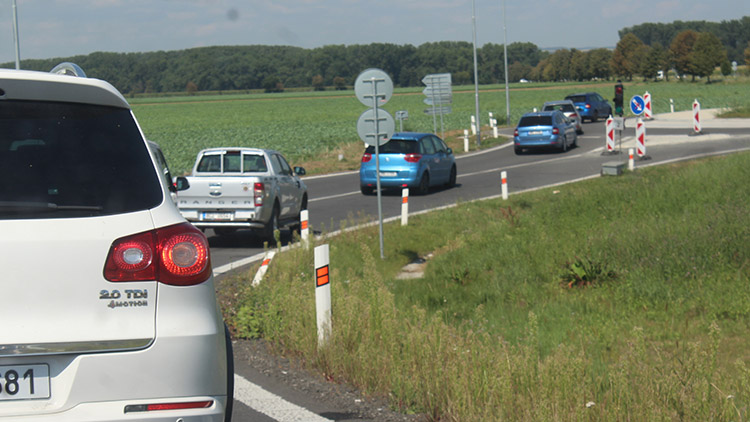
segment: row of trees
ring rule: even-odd
[[[451,73],[455,84],[473,84],[473,49],[470,42],[444,42],[424,43],[419,46],[376,43],[365,45],[332,45],[311,49],[286,46],[227,46],[141,53],[114,53],[98,52],[83,56],[42,60],[22,60],[22,68],[46,71],[62,61],[72,61],[81,66],[89,76],[107,80],[124,93],[144,93],[249,90],[281,91],[286,87],[344,88],[352,85],[357,75],[366,68],[375,67],[387,71],[396,86],[420,86],[423,76],[433,73]],[[508,45],[508,76],[511,81],[526,79],[546,81],[604,79],[619,76],[630,78],[634,75],[653,77],[657,71],[675,68],[679,73],[701,76],[720,59],[725,62],[737,54],[737,40],[750,40],[750,16],[740,20],[712,24],[704,22],[676,22],[672,24],[646,24],[621,30],[621,39],[614,51],[603,48],[586,51],[561,49],[552,53],[540,49],[533,43],[513,43]],[[505,78],[503,45],[489,43],[477,49],[479,84],[501,84]],[[698,27],[705,31],[690,29],[679,32],[674,28]],[[709,53],[723,52],[720,58]],[[10,68],[14,63],[7,63],[0,66]]]

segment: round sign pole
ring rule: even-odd
[[[382,203],[379,157],[379,146],[386,143],[392,135],[395,128],[392,116],[385,110],[379,111],[378,103],[385,104],[390,98],[393,92],[393,85],[389,76],[383,71],[379,69],[367,69],[358,76],[355,82],[355,94],[362,104],[367,106],[372,105],[372,109],[367,111],[361,115],[357,125],[358,131],[363,141],[369,145],[373,145],[375,149],[375,163],[380,245],[381,260],[385,258],[384,253]],[[381,133],[381,119],[384,124],[384,129]],[[375,137],[372,144],[368,142],[371,137]],[[372,119],[368,118],[371,111]],[[379,114],[383,115],[382,120]]]

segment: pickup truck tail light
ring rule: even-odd
[[[209,279],[211,272],[208,241],[202,232],[189,223],[178,224],[121,238],[114,241],[111,247],[105,264],[104,273],[105,279],[114,282],[147,281],[155,280],[165,284],[180,286],[187,286],[199,284]]]
[[[254,205],[257,206],[262,206],[265,193],[265,187],[263,183],[254,183],[254,189],[253,187],[254,195]]]

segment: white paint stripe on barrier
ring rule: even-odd
[[[251,382],[241,376],[235,374],[234,379],[234,398],[254,410],[264,414],[274,419],[279,422],[295,422],[299,421],[314,422],[331,422],[332,420],[324,418],[302,407],[295,405]]]

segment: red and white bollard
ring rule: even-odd
[[[260,282],[266,273],[268,269],[268,267],[276,252],[274,251],[268,251],[265,256],[252,282],[252,286],[257,286]]]
[[[401,219],[401,225],[405,227],[408,223],[408,207],[409,191],[408,187],[402,188],[402,196]]]
[[[508,199],[507,174],[506,171],[502,171],[501,174],[501,189],[503,201]]]
[[[633,150],[634,149],[630,148],[628,150],[629,157],[628,164],[628,168],[630,171],[634,170],[634,161]]]
[[[644,157],[646,154],[645,138],[646,136],[646,128],[643,120],[639,117],[636,124],[636,150],[638,157]]]
[[[606,137],[606,152],[610,153],[614,152],[615,146],[615,138],[614,119],[610,115],[606,121],[605,127]]]
[[[644,115],[645,119],[649,120],[653,120],[652,101],[651,94],[648,92],[646,92],[643,97],[645,105],[644,110]]]
[[[309,246],[309,235],[308,214],[308,210],[302,210],[300,213],[300,232],[301,240],[306,250]]]
[[[315,248],[314,253],[315,276],[316,316],[318,336],[318,346],[322,347],[326,345],[331,335],[331,300],[330,279],[329,256],[329,245],[325,244]]]
[[[700,104],[696,98],[693,103],[693,128],[694,134],[699,134],[701,133],[700,110]]]

